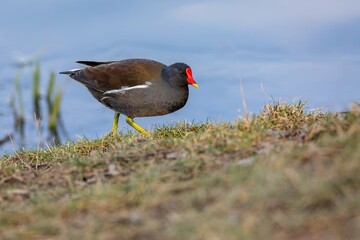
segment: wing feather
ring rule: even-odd
[[[105,62],[79,61],[77,62],[91,66],[83,69],[63,72],[61,73],[67,74],[75,80],[83,84],[88,88],[100,92],[104,92],[112,90],[119,89],[124,86],[129,87],[145,84],[147,81],[151,82],[160,79],[161,71],[166,65],[156,61],[145,59],[129,59],[127,60]]]

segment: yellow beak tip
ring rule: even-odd
[[[192,84],[193,87],[198,88],[198,85],[196,84]]]

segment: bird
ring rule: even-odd
[[[126,116],[126,122],[132,127],[141,133],[148,136],[148,132],[135,122],[134,118],[138,117],[159,116],[174,112],[184,107],[188,99],[189,93],[188,85],[198,88],[197,84],[193,77],[192,70],[187,64],[179,62],[169,65],[164,64],[154,60],[137,58],[135,59],[127,59],[116,61],[107,61],[103,62],[93,61],[79,61],[75,62],[87,66],[83,68],[60,72],[60,74],[66,74],[71,78],[84,85],[92,95],[96,99],[101,103],[115,112],[111,133],[117,135],[118,122],[121,113]]]

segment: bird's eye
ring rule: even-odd
[[[183,72],[185,71],[180,70],[179,69],[179,73],[182,75],[186,74]]]

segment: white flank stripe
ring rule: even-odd
[[[152,86],[152,83],[147,81],[144,85],[138,85],[131,87],[122,86],[121,89],[118,89],[107,91],[103,94],[109,94],[120,93],[125,94],[126,91],[137,89],[143,89],[148,88],[151,84]]]
[[[75,72],[79,70],[83,70],[80,68],[78,69],[72,69],[67,72]]]

